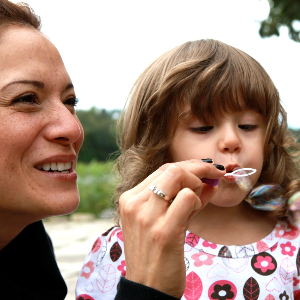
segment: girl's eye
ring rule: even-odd
[[[74,107],[77,106],[79,99],[75,97],[70,97],[72,98],[68,98],[64,103],[66,105],[70,105]]]
[[[199,127],[191,128],[190,129],[191,132],[202,133],[207,133],[215,127],[212,126],[203,126]]]
[[[239,128],[246,131],[251,131],[257,128],[257,125],[250,125],[247,124],[243,125],[238,125]]]
[[[22,103],[27,104],[25,103],[33,104],[38,103],[38,99],[36,95],[34,94],[25,94],[20,96],[19,96],[15,99],[14,99],[12,103],[14,104],[18,103]]]

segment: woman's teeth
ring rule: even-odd
[[[62,173],[69,173],[71,168],[72,163],[70,162],[50,162],[52,163],[48,163],[41,165],[36,166],[37,169],[51,172]]]

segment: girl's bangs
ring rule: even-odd
[[[278,97],[277,91],[270,78],[261,66],[253,59],[247,55],[233,48],[233,51],[229,51],[227,59],[221,64],[212,59],[208,67],[197,74],[190,82],[186,84],[182,91],[184,104],[190,106],[191,109],[190,114],[197,117],[203,121],[208,123],[211,118],[216,119],[220,118],[226,113],[247,110],[253,110],[261,114],[266,120],[270,117],[272,109],[272,102],[274,106],[274,97]]]

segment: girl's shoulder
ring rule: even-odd
[[[283,242],[284,240],[295,241],[293,242],[300,245],[300,225],[298,224],[294,224],[287,221],[281,221],[277,223],[274,229],[271,233],[270,235],[271,235],[276,239],[280,240],[280,242]],[[265,239],[268,238],[267,236]]]
[[[85,259],[81,270],[79,274],[76,289],[76,293],[77,299],[84,296],[88,295],[90,299],[114,299],[117,290],[117,286],[121,277],[126,275],[126,269],[124,251],[123,234],[121,228],[117,226],[114,226],[109,229],[97,237]]]
[[[113,226],[107,230],[97,237],[93,244],[91,249],[86,258],[84,262],[90,261],[94,262],[96,266],[103,264],[102,260],[107,256],[108,256],[112,263],[113,263],[119,260],[123,253],[124,244],[123,241],[123,236],[122,229],[118,226]]]

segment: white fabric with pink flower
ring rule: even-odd
[[[186,276],[186,287],[182,300],[215,299],[219,300],[248,299],[276,299],[285,300],[300,299],[300,232],[299,228],[280,221],[268,236],[261,240],[249,245],[239,246],[230,246],[220,245],[206,241],[188,231],[186,235],[185,252]],[[122,231],[120,227],[113,227],[97,238],[90,252],[86,258],[79,276],[76,291],[77,300],[87,299],[96,300],[104,300],[114,299],[117,292],[117,286],[121,277],[126,275],[126,264]]]

